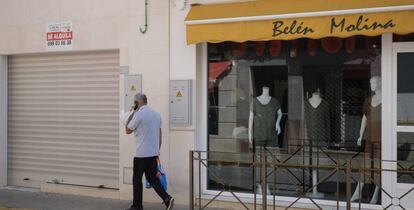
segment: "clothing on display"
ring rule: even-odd
[[[306,100],[305,105],[305,113],[306,131],[307,137],[311,142],[319,144],[320,143],[325,144],[329,141],[331,132],[330,125],[330,117],[329,104],[323,99],[320,104],[315,108],[310,104],[309,100]]]
[[[253,131],[254,139],[257,146],[270,146],[272,147],[277,146],[278,142],[277,132],[275,127],[276,123],[276,118],[277,112],[280,108],[280,105],[277,99],[272,98],[268,104],[262,104],[256,97],[253,101],[254,124]]]
[[[365,148],[365,152],[369,154],[373,152],[374,150],[374,158],[378,158],[380,157],[381,145],[381,104],[375,107],[374,108],[371,104],[372,100],[372,97],[370,97],[365,100],[363,107],[363,114],[366,116],[367,120],[367,125],[365,133],[366,144]]]
[[[375,183],[381,184],[380,162],[381,120],[381,106],[373,107],[381,102],[381,37],[376,37],[375,49],[367,52],[363,36],[355,36],[347,41],[343,39],[329,40],[324,45],[329,52],[323,48],[321,39],[299,39],[295,41],[278,41],[283,50],[275,57],[271,52],[272,42],[267,42],[263,52],[263,44],[250,41],[244,44],[248,47],[240,59],[232,55],[232,42],[208,44],[208,62],[232,61],[231,71],[216,80],[213,87],[208,89],[208,138],[206,146],[209,158],[225,161],[207,161],[216,174],[206,173],[206,190],[220,190],[231,187],[235,192],[274,196],[299,197],[304,196],[313,199],[347,201],[350,192],[343,190],[348,187],[347,178],[341,172],[337,178],[324,178],[332,172],[325,166],[342,165],[349,159],[352,163],[352,181],[350,191],[356,199],[361,198],[362,203],[381,203],[381,186],[376,187]],[[274,160],[297,165],[302,167],[289,167],[289,177],[284,170],[274,170]],[[342,48],[338,50],[334,44],[338,41],[342,42]],[[254,161],[262,167],[251,167],[250,161]],[[367,97],[375,93],[372,99]]]

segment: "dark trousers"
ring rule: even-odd
[[[142,176],[145,172],[146,179],[149,181],[156,192],[162,199],[164,201],[170,197],[167,193],[163,188],[159,180],[156,176],[158,170],[157,161],[158,157],[154,157],[140,158],[134,157],[133,174],[133,207],[138,208],[142,208],[143,192]]]

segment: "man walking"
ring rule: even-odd
[[[159,113],[147,106],[147,98],[145,94],[137,94],[134,101],[135,105],[126,123],[126,133],[129,134],[134,133],[136,143],[134,160],[133,165],[133,205],[127,210],[143,210],[142,199],[143,201],[143,192],[142,177],[145,172],[146,178],[150,183],[158,195],[162,198],[167,210],[172,209],[174,200],[164,189],[161,184],[158,177],[156,176],[158,169],[157,159],[160,154],[160,149],[162,140],[161,133],[161,117]]]

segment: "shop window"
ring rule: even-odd
[[[414,178],[413,173],[409,171],[414,169],[414,164],[413,166],[414,158],[413,146],[414,144],[414,133],[408,132],[400,132],[397,134],[398,148],[397,158],[398,160],[398,168],[401,172],[398,175],[398,182],[401,183],[409,183],[414,184]]]
[[[414,77],[414,71],[412,71],[412,67],[414,64],[414,53],[398,53],[397,64],[398,71],[397,80],[397,89],[398,93],[397,98],[397,115],[398,125],[414,126],[414,107],[412,103],[414,100],[414,83],[411,81]]]
[[[397,134],[397,151],[398,167],[402,172],[398,174],[398,183],[414,183],[414,178],[413,173],[406,173],[403,171],[408,171],[414,169],[414,129],[414,84],[411,79],[414,78],[414,73],[411,68],[414,64],[414,53],[398,53],[397,62],[397,130],[399,131]]]
[[[324,165],[331,164],[332,159],[341,160],[348,158],[369,158],[379,160],[381,151],[381,99],[380,95],[381,81],[381,37],[368,37],[358,36],[345,39],[333,38],[325,38],[321,40],[301,39],[290,41],[280,41],[209,44],[208,50],[209,70],[208,107],[209,113],[208,146],[210,158],[224,160],[247,160],[252,158],[252,154],[262,152],[273,155],[294,156],[289,161],[293,164],[317,164]],[[214,190],[220,190],[225,186],[237,191],[248,193],[258,192],[254,187],[260,174],[247,165],[236,163],[223,163],[213,161],[209,163],[208,188]],[[268,193],[274,195],[289,196],[296,197],[308,191],[316,179],[330,173],[322,169],[293,169],[289,171],[292,180],[283,172],[275,172],[268,176]],[[317,187],[322,199],[335,199],[336,183],[332,177]],[[366,183],[362,201],[378,203],[380,199],[372,201],[375,187],[375,183]],[[230,65],[218,75],[213,67],[223,63]],[[363,182],[369,181],[360,180],[352,182],[353,190]],[[370,174],[372,180],[380,180],[379,174]],[[345,188],[339,196],[341,200],[345,200]],[[341,188],[345,187],[344,177],[341,173]],[[366,164],[368,168],[378,167],[378,164]]]

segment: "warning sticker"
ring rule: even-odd
[[[73,37],[72,22],[70,21],[64,21],[66,22],[52,23],[47,24],[46,39],[46,48],[49,50],[57,50],[72,49],[73,41]]]
[[[135,85],[132,85],[130,89],[130,91],[136,91],[136,89]]]
[[[182,93],[180,92],[182,91],[178,91],[176,95],[176,97],[183,97]]]

